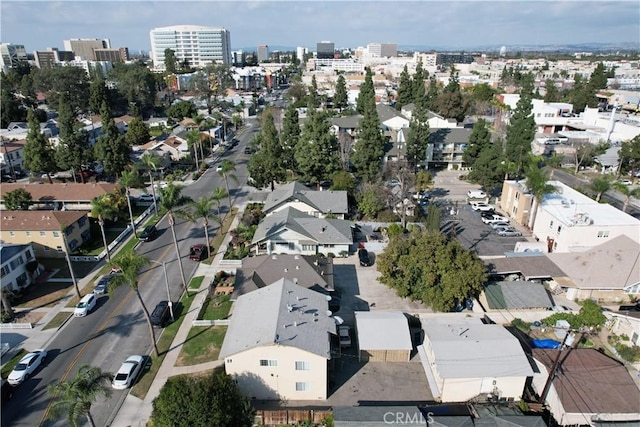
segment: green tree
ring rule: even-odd
[[[360,190],[356,196],[358,205],[358,211],[370,219],[376,218],[377,214],[386,207],[386,199],[385,195],[380,187],[372,184],[364,184],[363,188]]]
[[[175,211],[181,207],[189,203],[192,200],[181,194],[182,188],[183,187],[175,185],[173,182],[169,182],[165,188],[160,189],[160,196],[161,208],[167,214],[168,220],[172,234],[175,249],[181,275],[182,284],[186,295],[189,296],[189,292],[185,276],[181,257],[175,230],[176,217],[175,216]]]
[[[469,138],[469,142],[463,154],[463,160],[468,167],[473,167],[476,161],[483,152],[491,146],[491,133],[488,124],[485,119],[480,118],[474,125],[472,132]]]
[[[528,168],[526,175],[526,185],[530,192],[534,198],[534,202],[530,212],[528,227],[532,229],[535,222],[536,213],[539,205],[547,194],[552,194],[558,192],[558,188],[548,183],[549,179],[549,173],[544,169],[539,168],[537,164],[531,164]]]
[[[589,186],[591,190],[596,193],[596,202],[600,202],[602,194],[609,190],[611,187],[611,182],[609,177],[605,176],[595,177],[591,182]]]
[[[276,182],[282,182],[286,177],[285,151],[283,147],[274,123],[274,118],[269,110],[263,116],[263,124],[261,136],[261,149],[250,158],[248,165],[248,171],[253,180],[258,187],[263,187],[270,185],[272,191],[274,190]]]
[[[336,172],[331,176],[332,180],[332,184],[331,189],[334,191],[346,191],[352,195],[357,185],[354,177],[348,172],[341,170]]]
[[[151,421],[155,427],[171,427],[177,424],[194,427],[207,427],[211,426],[224,427],[250,427],[253,422],[253,412],[249,400],[240,393],[233,378],[222,372],[214,372],[206,376],[178,376],[170,377],[160,391],[159,395],[154,399]]]
[[[357,135],[357,141],[355,144],[355,149],[350,158],[355,169],[355,173],[358,178],[366,182],[374,182],[379,176],[386,142],[380,128],[380,122],[376,108],[374,96],[372,92],[363,93],[362,90],[358,101],[363,103],[363,117],[358,124]],[[363,98],[368,94],[369,98]]]
[[[589,106],[589,104],[592,99],[589,86],[589,82],[579,74],[575,74],[573,87],[569,90],[569,100],[573,105],[573,110],[579,112],[584,111],[585,107]]]
[[[421,170],[416,173],[415,182],[416,191],[421,192],[428,189],[432,187],[433,183],[433,175],[427,171]]]
[[[602,307],[595,302],[588,299],[583,302],[579,312],[579,316],[581,321],[583,325],[599,329],[607,320],[606,316],[604,315]]]
[[[127,143],[124,136],[120,132],[110,114],[106,103],[103,103],[101,111],[102,125],[103,132],[96,143],[94,149],[96,158],[101,159],[105,171],[108,175],[118,177],[125,167],[129,162],[129,155],[131,151],[131,147]]]
[[[330,125],[325,113],[312,109],[308,111],[306,120],[295,150],[295,159],[298,173],[301,175],[303,180],[315,183],[329,179],[334,172],[340,170],[339,147],[336,137],[330,131]]]
[[[640,163],[640,135],[639,135],[630,140],[623,141],[618,153],[619,161],[619,175],[630,174],[631,180],[635,180],[634,173],[639,169]]]
[[[194,156],[195,166],[195,170],[198,171],[200,165],[198,155],[198,148],[201,144],[201,135],[199,130],[195,129],[187,132],[187,143],[190,150],[193,150]]]
[[[549,103],[556,102],[560,102],[561,98],[559,91],[553,79],[545,79],[545,89],[544,102]]]
[[[166,73],[176,73],[177,69],[177,59],[173,50],[167,47],[164,51],[164,62]]]
[[[5,194],[3,202],[7,210],[28,210],[30,204],[32,200],[32,195],[28,191],[23,188],[17,188],[17,189],[10,191]]]
[[[162,163],[162,158],[155,154],[147,152],[148,153],[143,154],[141,158],[142,167],[147,171],[150,179],[150,183],[154,202],[154,208],[156,213],[159,213],[158,209],[157,200],[154,182],[154,174],[159,168]]]
[[[439,232],[416,228],[409,234],[391,239],[383,254],[378,257],[377,268],[381,276],[379,280],[390,288],[395,289],[398,295],[422,302],[439,311],[450,311],[454,308],[456,301],[462,301],[479,293],[487,279],[486,268],[480,259],[472,252],[463,248],[456,239],[449,240]]]
[[[191,101],[180,101],[167,109],[166,113],[168,117],[176,122],[179,122],[186,118],[195,118],[197,115],[197,110]]]
[[[189,89],[197,94],[200,99],[205,102],[207,106],[208,114],[212,114],[214,106],[218,104],[220,98],[225,97],[230,86],[233,81],[230,66],[226,64],[216,63],[210,63],[201,70],[195,73],[194,77],[189,81]]]
[[[212,200],[214,200],[217,206],[217,210],[218,216],[221,212],[221,200],[229,196],[227,192],[224,188],[220,187],[215,187],[213,190],[212,197],[211,195]]]
[[[120,180],[120,185],[124,188],[127,201],[128,210],[130,218],[130,224],[132,232],[137,239],[137,234],[133,214],[131,202],[131,188],[139,187],[142,185],[142,181],[140,177],[138,169],[135,167],[131,169],[123,171]]]
[[[625,199],[623,205],[622,211],[625,212],[630,202],[631,197],[640,198],[640,187],[632,189],[630,189],[627,185],[617,182],[613,184],[613,188],[625,196]]]
[[[406,63],[400,75],[400,80],[397,93],[397,97],[395,106],[396,110],[401,110],[403,106],[413,102],[413,89],[412,82],[411,78],[409,74]]]
[[[57,111],[59,107],[58,103],[61,96],[66,96],[70,104],[73,111],[86,111],[89,104],[89,97],[90,97],[88,76],[84,69],[80,67],[68,66],[70,67],[56,67],[45,69],[40,69],[34,75],[34,90],[45,94],[49,108]]]
[[[469,174],[469,178],[471,181],[479,184],[488,191],[489,191],[503,181],[503,170],[500,166],[503,164],[504,158],[501,145],[494,142],[483,149],[474,163],[473,169]]]
[[[209,251],[211,247],[209,235],[209,219],[213,219],[216,223],[221,224],[221,219],[217,216],[211,213],[215,200],[210,197],[201,196],[197,201],[189,201],[184,209],[177,211],[178,215],[193,223],[197,223],[201,219],[202,219],[205,236],[205,246],[207,249],[207,258],[209,255]]]
[[[133,147],[143,145],[147,143],[151,138],[148,126],[144,122],[141,117],[137,116],[132,119],[128,126],[128,129],[125,135],[125,140],[129,146]]]
[[[577,174],[581,166],[589,165],[593,164],[595,158],[600,155],[604,154],[609,147],[609,145],[605,143],[602,143],[595,145],[589,142],[579,142],[574,144],[575,151],[574,152],[574,162],[575,166],[574,173]]]
[[[50,183],[53,182],[50,175],[57,170],[54,155],[54,151],[42,132],[39,123],[33,110],[29,110],[28,115],[28,124],[29,128],[25,144],[23,150],[23,166],[32,173],[46,173]]]
[[[320,104],[320,100],[318,92],[318,88],[315,73],[312,77],[310,88],[308,90],[308,107],[313,109],[319,108]]]
[[[462,122],[466,115],[467,105],[460,88],[457,71],[453,65],[450,72],[449,82],[437,99],[436,104],[438,110],[441,115],[448,118],[455,118],[458,122]]]
[[[0,126],[5,130],[11,122],[18,121],[24,121],[25,117],[25,112],[20,107],[20,103],[10,88],[10,86],[6,81],[4,73],[2,73],[2,81],[0,84],[0,92],[1,96],[0,101],[0,115],[1,121]]]
[[[111,260],[111,256],[106,237],[104,225],[105,225],[105,219],[112,219],[118,214],[118,210],[114,206],[110,197],[107,194],[99,196],[91,200],[91,211],[90,216],[96,218],[100,227],[104,245],[109,263]]]
[[[421,60],[416,64],[416,69],[412,79],[412,102],[416,105],[424,105],[425,97],[425,87],[424,82],[428,77],[428,72],[423,69]]]
[[[110,397],[112,392],[110,385],[113,376],[109,373],[103,372],[100,368],[83,365],[78,368],[76,376],[71,380],[48,384],[47,389],[53,400],[50,410],[49,415],[52,419],[58,418],[61,414],[66,413],[69,425],[73,427],[79,427],[83,425],[82,418],[85,417],[91,427],[95,427],[95,423],[91,414],[91,407],[96,401],[99,396]]]
[[[295,150],[301,134],[298,111],[293,104],[289,104],[285,112],[283,123],[283,127],[280,136],[281,145],[283,150],[282,157],[284,161],[285,169],[292,171],[296,169],[295,158]]]
[[[423,164],[427,157],[427,151],[430,135],[427,113],[427,111],[424,106],[424,102],[416,103],[416,107],[412,115],[406,145],[406,156],[407,160],[411,166],[414,169]]]
[[[62,170],[67,170],[71,169],[74,174],[81,171],[82,166],[91,160],[91,147],[88,133],[82,129],[78,130],[76,126],[77,125],[76,116],[69,103],[66,96],[61,96],[59,104],[58,117],[59,133],[60,141],[55,151],[55,157],[58,168]],[[85,182],[85,178],[83,174],[79,174],[83,183]]]
[[[104,79],[100,78],[97,78],[90,82],[89,93],[89,102],[88,106],[90,111],[97,113],[99,112],[101,108],[103,103],[110,105],[110,96],[108,88],[106,87]]]
[[[531,144],[535,136],[536,125],[532,112],[531,91],[532,87],[528,86],[523,89],[507,128],[506,137],[506,154],[507,160],[518,164],[518,176],[525,166],[525,161],[531,152]]]
[[[432,231],[436,232],[440,232],[441,215],[441,211],[436,204],[430,204],[427,209],[427,217],[425,223],[425,228]]]
[[[429,84],[427,89],[426,100],[426,105],[427,109],[432,110],[437,110],[437,104],[438,98],[440,94],[440,89],[435,75],[432,75],[429,80]]]
[[[139,291],[139,277],[140,271],[143,267],[147,266],[150,262],[146,256],[137,254],[134,252],[124,252],[120,254],[109,263],[110,266],[118,269],[122,272],[114,276],[109,283],[109,292],[126,283],[134,292],[139,302],[148,326],[155,355],[158,356],[159,352],[156,341],[155,332],[148,310]]]
[[[365,109],[365,105],[370,102],[371,99],[373,99],[375,105],[375,90],[373,82],[373,73],[371,69],[367,66],[364,82],[361,84],[357,100],[356,107],[357,113],[364,114]]]
[[[348,97],[345,78],[341,73],[337,79],[334,97],[333,102],[334,108],[338,108],[341,111],[348,106]]]
[[[220,167],[218,174],[223,177],[227,194],[229,206],[229,211],[231,211],[232,206],[232,202],[230,194],[229,179],[233,180],[236,184],[240,183],[237,177],[234,173],[236,170],[236,166],[230,159],[226,159],[221,162]]]
[[[111,97],[116,99],[111,102],[117,104],[121,109],[126,110],[133,116],[151,114],[153,111],[159,87],[163,86],[162,75],[154,73],[142,62],[135,62],[126,64],[114,63],[114,68],[109,71],[108,78],[116,84],[116,90]]]

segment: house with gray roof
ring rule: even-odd
[[[265,201],[263,208],[263,212],[267,215],[280,211],[288,207],[292,207],[311,216],[322,218],[331,215],[339,219],[343,219],[348,212],[348,200],[346,191],[318,191],[310,189],[300,182],[294,181],[282,186],[269,193]]]
[[[517,338],[499,324],[485,324],[478,318],[455,318],[445,317],[437,318],[429,317],[422,320],[423,329],[425,334],[424,343],[417,348],[433,397],[442,402],[461,402],[476,398],[487,398],[496,396],[500,399],[517,401],[521,399],[527,379],[533,376],[533,369]]]
[[[220,352],[220,359],[224,360],[226,372],[235,379],[242,394],[253,399],[266,400],[325,400],[327,396],[328,363],[331,358],[331,337],[336,334],[336,321],[331,316],[325,295],[298,285],[287,279],[282,278],[274,283],[239,297],[234,307],[233,315]]]
[[[267,216],[261,221],[257,228],[252,241],[253,252],[257,255],[269,254],[294,254],[309,255],[322,254],[327,255],[331,253],[335,255],[352,252],[354,243],[353,234],[353,224],[349,221],[338,219],[317,218],[300,211],[292,207],[287,207],[282,210]]]
[[[234,289],[231,300],[237,300],[241,295],[258,290],[282,278],[288,279],[300,286],[328,294],[334,291],[333,258],[303,255],[280,254],[273,254],[244,258],[241,268],[236,271]]]
[[[544,287],[540,282],[519,281],[504,281],[492,282],[486,285],[479,297],[479,301],[487,311],[502,310],[529,310],[552,309],[553,305],[551,298]]]
[[[427,151],[427,161],[430,166],[446,165],[447,169],[461,168],[463,165],[463,154],[468,144],[472,129],[466,128],[430,128],[430,138]]]

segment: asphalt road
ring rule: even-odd
[[[2,405],[2,426],[64,426],[69,425],[64,416],[58,421],[45,420],[50,399],[46,389],[47,385],[74,376],[78,367],[84,364],[98,367],[107,372],[116,372],[122,362],[131,354],[150,354],[152,347],[149,330],[135,294],[125,285],[110,295],[101,296],[95,310],[84,318],[72,318],[48,345],[48,355],[43,366],[32,377],[15,389],[10,405]],[[157,225],[159,232],[155,239],[138,245],[136,252],[156,261],[140,273],[139,291],[147,308],[151,312],[159,301],[168,299],[162,266],[158,263],[166,262],[171,300],[177,302],[183,291],[178,262],[168,221],[165,216]],[[252,126],[237,135],[240,143],[226,152],[216,163],[224,159],[229,159],[235,163],[238,183],[228,180],[233,203],[242,202],[248,194],[240,188],[247,182],[246,164],[249,156],[244,154],[244,147],[257,130],[255,121],[248,121]],[[188,259],[188,250],[191,245],[204,242],[204,231],[201,223],[195,224],[177,218],[175,227],[184,273],[188,283],[196,270],[198,264]],[[100,400],[92,407],[92,414],[96,425],[108,425],[114,418],[129,390],[119,391],[113,390],[112,397]],[[211,194],[214,187],[224,187],[224,182],[213,166],[199,180],[184,188],[183,194],[194,199]],[[218,225],[212,220],[209,225],[210,237],[217,231]],[[220,202],[223,215],[229,208],[226,198]],[[156,330],[158,338],[162,330]]]

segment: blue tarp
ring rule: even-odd
[[[533,341],[533,345],[535,348],[552,349],[556,349],[560,348],[561,344],[561,343],[555,340],[551,339],[534,339]]]

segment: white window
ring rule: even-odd
[[[264,366],[275,367],[277,366],[277,360],[271,360],[261,359],[260,362],[260,366]]]
[[[40,236],[45,236],[46,234],[46,232],[42,231],[40,231]]]
[[[306,371],[310,370],[310,362],[306,361],[296,361],[295,364],[295,370],[301,370]]]
[[[310,390],[310,384],[305,382],[296,382],[296,391],[306,391]]]
[[[53,237],[59,237],[59,232],[57,231],[53,231]]]

